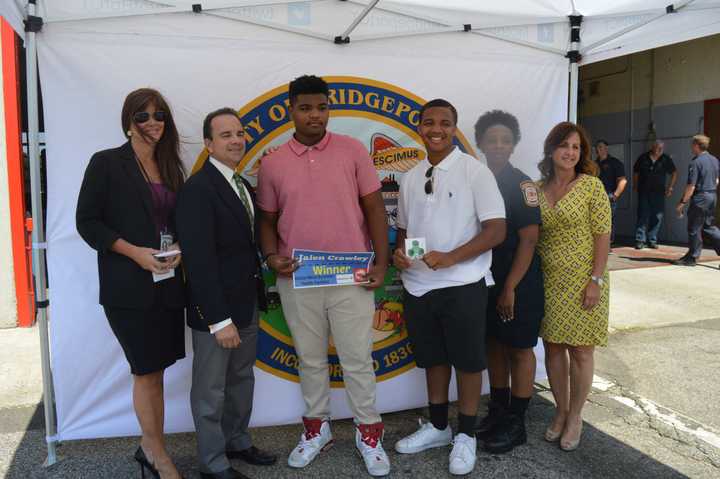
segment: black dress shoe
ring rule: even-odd
[[[483,418],[478,420],[475,427],[476,438],[481,440],[486,439],[492,434],[494,430],[502,421],[506,413],[506,408],[500,405],[490,402],[488,408],[488,414]]]
[[[267,466],[275,464],[277,461],[277,456],[268,452],[261,450],[254,446],[251,446],[250,448],[238,451],[226,451],[227,457],[231,459],[241,459],[249,464],[261,466]]]
[[[526,443],[527,439],[525,425],[524,416],[516,414],[508,413],[504,418],[503,422],[494,429],[493,433],[484,443],[484,450],[490,453],[497,454],[509,452],[515,447]]]
[[[635,247],[635,249],[640,250],[644,248],[645,246],[646,245],[642,242],[636,242]]]
[[[223,471],[216,473],[208,473],[200,472],[200,477],[203,479],[249,479],[248,477],[231,467]]]
[[[648,244],[648,248],[653,249],[657,249],[659,248],[657,243],[655,242],[651,242]]]
[[[694,267],[697,263],[694,257],[683,257],[679,259],[672,262],[673,265],[689,266]]]

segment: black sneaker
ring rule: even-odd
[[[658,249],[658,244],[654,242],[650,242],[648,245],[648,248],[653,249]]]
[[[642,242],[636,242],[635,247],[636,250],[640,250],[644,248],[645,246],[646,245]]]
[[[679,259],[672,262],[673,265],[689,266],[693,267],[696,266],[697,262],[695,258],[689,257],[683,257]]]
[[[484,450],[490,453],[497,454],[505,453],[510,451],[515,447],[526,443],[527,441],[524,416],[516,414],[508,413],[503,419],[503,423],[498,425],[495,429],[494,433],[484,442]]]
[[[491,402],[488,407],[488,414],[483,418],[478,420],[475,427],[476,437],[478,439],[486,439],[491,435],[498,424],[502,422],[506,412],[506,408]]]

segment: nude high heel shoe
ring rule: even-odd
[[[560,443],[560,447],[563,451],[570,452],[575,450],[579,447],[581,440],[583,424],[581,420],[580,424],[579,433],[577,439],[573,441],[564,441],[561,439]]]

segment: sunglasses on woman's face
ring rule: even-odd
[[[147,122],[150,118],[150,112],[136,112],[133,116],[133,121],[137,124],[141,124]],[[152,116],[154,120],[160,122],[164,122],[166,118],[165,112],[160,110],[153,112]]]
[[[425,172],[425,177],[428,178],[424,186],[425,194],[429,195],[433,193],[433,187],[432,176],[434,168],[434,166],[432,166]]]

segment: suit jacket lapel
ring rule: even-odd
[[[244,205],[236,193],[225,178],[210,161],[206,161],[203,167],[207,174],[215,190],[223,201],[226,203],[242,227],[250,233],[250,224],[249,217]]]
[[[131,183],[137,192],[143,204],[145,210],[148,216],[154,224],[153,211],[153,205],[151,192],[146,180],[141,171],[136,158],[129,141],[122,148],[122,153],[124,160],[123,165]]]

